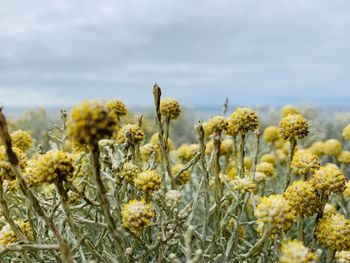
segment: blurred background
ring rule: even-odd
[[[152,86],[156,80],[162,89],[164,96],[178,98],[186,113],[182,121],[189,124],[195,123],[197,119],[210,117],[221,112],[225,98],[229,98],[229,113],[235,106],[252,106],[263,114],[275,114],[282,105],[291,104],[311,110],[326,119],[330,116],[348,120],[347,114],[350,98],[350,2],[346,0],[218,0],[214,1],[202,0],[181,1],[177,0],[98,0],[0,0],[0,102],[5,108],[6,113],[22,128],[51,127],[58,117],[60,108],[68,109],[79,101],[90,98],[119,98],[135,113],[149,113],[152,106]]]

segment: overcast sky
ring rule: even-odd
[[[26,105],[71,105],[86,98],[99,98],[117,97],[123,99],[129,106],[147,106],[152,104],[152,85],[156,80],[162,88],[164,96],[176,97],[188,106],[221,105],[226,96],[235,104],[252,106],[308,103],[323,106],[347,106],[350,100],[350,0],[191,0],[113,0],[0,0],[0,102],[7,106]]]

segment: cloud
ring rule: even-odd
[[[15,0],[1,1],[0,18],[0,90],[3,103],[10,105],[26,104],[33,105],[73,104],[85,98],[104,97],[119,97],[131,105],[140,106],[152,105],[151,88],[155,80],[159,82],[166,96],[175,96],[187,104],[196,106],[221,104],[226,96],[235,104],[258,105],[309,102],[321,105],[346,105],[346,98],[350,99],[350,77],[348,70],[350,63],[350,4],[347,0],[269,0],[265,1],[247,0],[190,1],[158,0],[149,1],[145,0],[116,1],[110,0],[62,0],[44,1]]]

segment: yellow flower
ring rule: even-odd
[[[322,167],[314,173],[311,179],[311,181],[317,189],[324,190],[328,195],[331,191],[332,192],[339,194],[343,192],[345,188],[346,179],[342,171],[334,164],[330,163],[323,167]]]
[[[154,192],[160,189],[161,184],[161,180],[159,174],[154,170],[147,170],[138,174],[134,179],[134,183],[137,190],[144,192],[151,195]]]
[[[74,169],[72,157],[67,153],[60,151],[56,151],[52,150],[42,155],[36,160],[34,161],[33,165],[33,169],[32,182],[36,184],[47,183],[53,183],[56,179],[64,181],[72,179]]]
[[[129,125],[124,125],[119,131],[117,136],[117,140],[118,144],[122,144],[126,142],[126,141],[132,145],[140,144],[144,139],[145,135],[143,130],[137,125],[133,124],[127,124]]]
[[[305,138],[308,134],[309,133],[307,121],[300,115],[296,114],[291,114],[284,117],[283,117],[279,125],[279,132],[281,137],[285,140],[294,140],[301,139]]]
[[[174,99],[170,98],[164,98],[160,103],[160,111],[162,115],[168,118],[173,119],[177,119],[181,112],[181,109],[178,101]]]
[[[350,151],[342,151],[338,157],[337,158],[340,163],[349,164],[350,164]]]
[[[313,184],[307,181],[295,181],[285,190],[284,196],[289,202],[292,207],[296,210],[298,214],[304,217],[312,216],[314,214],[320,211],[321,207],[321,203],[320,198],[316,189]]]
[[[123,164],[123,167],[120,173],[120,176],[124,179],[129,182],[132,182],[133,180],[137,175],[140,171],[138,167],[134,164],[129,162]]]
[[[255,190],[256,186],[253,181],[250,177],[243,177],[245,178],[240,178],[234,179],[229,181],[229,185],[232,190],[235,191],[241,192],[243,194],[248,192],[253,193]]]
[[[271,163],[275,168],[276,163],[275,156],[272,154],[265,154],[261,156],[259,160],[261,162],[266,162]]]
[[[274,126],[269,126],[264,130],[263,135],[263,137],[264,141],[268,143],[272,143],[278,140],[279,138],[279,132],[278,127]]]
[[[335,259],[337,260],[337,263],[350,263],[350,252],[349,250],[347,251],[343,250],[341,251],[337,251],[335,255]]]
[[[33,140],[29,132],[21,130],[17,130],[13,132],[10,134],[12,141],[12,146],[18,148],[24,152],[25,152],[32,146]]]
[[[155,217],[155,213],[153,212],[151,208],[151,204],[146,202],[145,200],[131,200],[131,201],[123,206],[121,213],[122,217],[122,221],[123,227],[127,228],[131,231],[135,233],[139,233],[146,227],[151,225],[151,220]]]
[[[221,142],[220,147],[220,155],[224,156],[228,156],[232,154],[233,150],[233,140],[229,139],[225,139]],[[210,154],[212,153],[213,149],[213,141],[211,140],[206,144],[206,148],[205,153],[209,155]]]
[[[267,162],[260,162],[262,163],[258,163],[256,167],[256,172],[260,172],[265,174],[267,177],[271,177],[275,176],[275,169],[273,165],[271,163]]]
[[[296,217],[296,211],[293,209],[288,200],[287,200],[281,195],[271,195],[268,197],[263,197],[257,208],[255,212],[257,219],[258,227],[257,231],[260,233],[263,233],[266,227],[271,227],[272,234],[279,232],[288,230],[290,228]]]
[[[115,113],[108,108],[106,104],[98,100],[92,101],[86,101],[74,107],[71,112],[69,119],[67,123],[67,128],[68,136],[73,140],[73,144],[83,147],[83,148],[87,146],[91,147],[95,147],[98,145],[98,141],[102,139],[109,139],[112,135],[116,128],[117,124],[117,117]]]
[[[324,142],[324,152],[326,155],[333,156],[338,156],[342,151],[342,146],[339,140],[334,139],[330,139]]]
[[[256,112],[249,108],[237,108],[231,115],[228,119],[227,134],[235,136],[239,133],[245,134],[246,133],[250,131],[254,131],[258,129],[259,127],[259,120],[257,115]]]
[[[207,123],[207,128],[209,133],[212,134],[215,132],[220,132],[224,130],[226,130],[227,126],[227,122],[225,118],[226,117],[220,116],[213,116]]]
[[[3,146],[0,146],[0,177],[2,177],[2,180],[12,180],[16,177],[12,170],[11,165],[8,161],[5,146],[1,145]],[[23,170],[26,168],[27,162],[27,158],[24,152],[20,149],[16,147],[13,147],[13,151],[14,151],[18,159],[20,168]]]
[[[151,143],[155,145],[156,145],[157,148],[160,148],[160,145],[158,133],[154,133],[151,137],[150,142]],[[171,139],[169,137],[168,139],[168,146],[169,150],[173,150],[174,149],[174,145]]]
[[[293,159],[291,163],[291,169],[294,174],[299,175],[306,176],[313,173],[320,168],[320,163],[316,155],[304,150],[299,150],[301,151],[298,151],[294,154]]]
[[[9,224],[5,224],[7,225],[3,226],[0,232],[0,244],[3,245],[4,245],[17,242],[18,240],[15,234],[12,229],[11,229]],[[21,231],[29,240],[33,240],[34,238],[33,232],[31,228],[29,223],[19,220],[18,220],[15,222]]]
[[[159,151],[157,145],[151,142],[146,144],[141,147],[140,148],[140,156],[142,161],[146,162],[150,160],[150,158],[152,155],[153,153],[155,156],[155,161],[158,162],[160,161]]]
[[[123,116],[127,114],[127,109],[125,105],[121,100],[117,99],[112,99],[107,102],[107,106],[110,110],[114,111],[117,115],[118,116]]]
[[[342,194],[343,194],[344,198],[349,199],[350,199],[350,180],[348,180],[345,185],[345,189]]]
[[[350,124],[349,124],[345,126],[342,132],[342,137],[343,135],[344,140],[349,141],[350,139]]]
[[[326,247],[337,251],[346,250],[350,250],[350,220],[346,219],[345,216],[339,213],[329,214],[327,216],[323,216],[320,220],[316,227],[315,233],[317,238],[321,245]]]
[[[314,143],[313,143],[310,148],[310,151],[314,154],[318,156],[324,155],[325,152],[324,147],[324,142],[319,141]]]
[[[291,105],[286,105],[282,108],[281,113],[282,118],[292,114],[299,114],[298,110],[293,106]]]
[[[180,176],[176,179],[175,183],[178,185],[184,185],[190,180],[191,172],[189,169],[180,174]],[[175,175],[185,166],[182,164],[177,164],[173,166],[172,169],[173,176],[177,176]]]
[[[293,240],[291,241],[287,241],[282,243],[281,248],[281,254],[279,258],[279,262],[282,263],[316,263],[318,260],[318,256],[309,249],[309,248],[305,247],[301,241]]]
[[[176,151],[176,153],[175,153],[177,157],[178,158],[184,163],[188,162],[198,153],[199,149],[199,145],[195,144],[182,144]]]

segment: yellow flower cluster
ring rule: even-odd
[[[120,173],[120,176],[128,182],[132,182],[137,175],[140,171],[140,170],[135,164],[128,162],[123,164],[123,167]]]
[[[3,226],[0,232],[0,244],[3,245],[10,244],[18,241],[18,240],[15,234],[12,229],[11,229],[9,224],[5,224],[7,225]],[[30,223],[18,220],[15,222],[21,231],[29,240],[33,240],[34,238],[33,232],[29,224]]]
[[[245,178],[240,178],[234,179],[229,181],[230,188],[234,191],[237,191],[242,193],[243,194],[248,192],[253,193],[255,190],[256,186],[253,181],[250,177],[243,177]]]
[[[314,142],[309,149],[312,153],[318,156],[320,156],[324,155],[324,142],[320,141],[316,141],[318,142]]]
[[[184,163],[188,162],[189,161],[198,153],[199,149],[199,145],[197,144],[182,144],[176,151],[176,155],[178,159],[179,159]]]
[[[349,199],[350,199],[350,180],[348,180],[345,185],[345,191],[344,189],[343,194],[344,198]]]
[[[170,98],[164,98],[160,103],[160,111],[162,115],[168,118],[173,119],[177,119],[179,116],[181,112],[181,109],[178,101],[174,99]]]
[[[151,204],[146,202],[145,200],[131,200],[131,201],[123,206],[121,213],[122,217],[122,221],[123,227],[127,228],[131,231],[135,233],[139,233],[146,227],[151,225],[151,220],[155,217],[155,213],[153,212],[151,208]]]
[[[110,138],[115,130],[117,123],[117,117],[115,113],[109,109],[105,103],[99,100],[89,101],[88,100],[74,107],[71,112],[69,119],[67,123],[67,128],[68,136],[73,140],[73,144],[85,148],[86,146],[95,147],[98,145],[98,141],[102,139],[106,139]]]
[[[276,163],[276,159],[274,155],[272,154],[265,154],[260,157],[259,162],[266,162],[272,164],[275,168]]]
[[[338,157],[337,156],[337,160],[341,163],[348,164],[350,164],[350,151],[342,151]]]
[[[331,214],[325,215],[321,218],[316,227],[315,233],[317,238],[321,245],[337,251],[346,250],[350,250],[350,220],[346,219],[345,216],[339,213],[334,213],[336,214]]]
[[[221,142],[220,147],[220,155],[223,156],[228,156],[232,154],[233,150],[233,140],[229,139],[225,139]],[[206,148],[205,153],[208,154],[212,153],[213,149],[213,141],[211,140],[206,144]]]
[[[259,127],[259,120],[257,115],[256,112],[249,108],[237,108],[231,115],[228,119],[228,121],[227,134],[232,135],[236,135],[240,133],[244,134],[250,131],[254,131],[258,129]]]
[[[287,200],[281,195],[271,195],[268,197],[263,197],[260,202],[255,212],[257,219],[258,227],[257,231],[260,233],[264,233],[265,227],[271,227],[272,234],[282,231],[288,230],[290,228],[296,217],[296,211],[293,209],[288,200]]]
[[[144,144],[144,145],[140,147],[140,154],[141,160],[145,162],[149,161],[150,157],[153,155],[151,154],[155,154],[155,161],[158,162],[160,161],[159,151],[157,145],[151,142],[150,143]]]
[[[276,172],[274,167],[271,163],[267,162],[261,162],[257,164],[256,168],[256,172],[264,173],[267,177],[274,177]]]
[[[189,169],[180,174],[178,178],[176,179],[175,183],[178,185],[184,185],[190,180],[191,172]],[[177,176],[175,175],[185,166],[182,164],[177,164],[173,166],[172,169],[173,176]]]
[[[263,138],[265,142],[269,143],[273,143],[279,139],[279,132],[278,127],[274,126],[269,126],[267,127],[266,127],[263,133]]]
[[[11,165],[8,161],[5,146],[1,145],[3,146],[0,146],[0,176],[3,180],[7,179],[8,180],[13,180],[15,179],[15,175],[11,169]],[[18,159],[20,168],[24,170],[27,164],[27,158],[24,152],[18,148],[17,147],[13,147],[13,151],[14,151]]]
[[[156,145],[157,148],[160,148],[160,145],[158,133],[154,133],[151,137],[150,139],[150,143],[154,143],[152,144]],[[168,146],[169,150],[170,150],[174,149],[174,145],[171,139],[169,137],[168,139]]]
[[[350,139],[350,124],[347,125],[343,128],[342,135],[344,139],[344,140],[349,141]]]
[[[214,116],[207,122],[206,129],[207,129],[209,134],[212,134],[216,132],[220,132],[226,130],[227,126],[228,125],[226,120],[225,117],[221,116]]]
[[[12,144],[13,147],[16,147],[25,152],[32,146],[33,141],[32,137],[29,132],[21,130],[17,130],[13,132],[12,132],[10,136],[11,136]]]
[[[308,124],[307,122],[301,115],[297,114],[291,114],[284,117],[283,117],[279,125],[279,132],[281,137],[285,140],[293,140],[302,139],[308,135],[309,131]]]
[[[304,217],[308,217],[320,211],[321,207],[321,201],[317,191],[313,184],[307,181],[295,181],[288,187],[284,193],[284,197],[288,200],[291,206],[296,210],[298,214]]]
[[[345,188],[345,185],[346,179],[343,173],[335,164],[329,163],[326,166],[322,167],[314,173],[311,179],[311,182],[315,185],[316,189],[324,190],[328,195],[331,191],[332,192],[339,194],[343,192]]]
[[[337,261],[337,263],[350,263],[350,252],[349,250],[347,251],[343,250],[341,251],[337,251],[335,254],[335,258]]]
[[[330,139],[324,142],[324,146],[323,148],[324,154],[331,156],[338,156],[342,151],[342,145],[339,140],[335,139]]]
[[[147,170],[142,172],[137,174],[137,175],[134,179],[134,183],[137,190],[144,192],[151,195],[154,192],[160,189],[161,184],[161,180],[159,175],[157,171],[153,170]]]
[[[294,154],[293,159],[291,163],[291,169],[294,174],[299,175],[306,176],[313,173],[320,168],[320,163],[317,156],[305,150],[302,150],[298,151]]]
[[[291,105],[286,105],[282,108],[281,113],[282,118],[292,114],[299,114],[298,110],[293,106]]]
[[[134,124],[126,124],[128,125],[124,125],[118,132],[117,138],[117,142],[120,144],[122,144],[126,142],[130,143],[131,145],[135,145],[141,143],[144,139],[145,135],[144,132],[138,125]]]
[[[309,248],[305,247],[301,241],[293,240],[288,240],[290,241],[283,242],[281,246],[281,254],[279,258],[279,262],[282,263],[315,263],[318,261],[318,257],[315,253],[311,252]]]
[[[32,169],[33,174],[32,175],[32,182],[35,184],[48,183],[52,183],[55,179],[59,180],[64,181],[72,179],[73,171],[74,171],[73,160],[71,156],[67,153],[60,151],[52,150],[42,155],[36,160],[34,161]]]
[[[107,107],[114,112],[118,116],[124,116],[128,113],[127,108],[125,105],[121,100],[117,99],[112,99],[107,102]]]
[[[182,198],[182,193],[176,190],[170,190],[166,192],[165,197],[165,202],[168,207],[171,207],[180,203]]]

